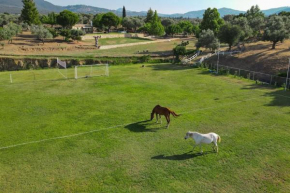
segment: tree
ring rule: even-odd
[[[126,29],[130,29],[134,28],[134,22],[132,18],[129,18],[127,17],[123,19],[122,22],[122,26],[126,28]]]
[[[239,40],[241,35],[241,30],[239,26],[237,26],[229,24],[226,24],[221,27],[218,35],[219,39],[222,43],[227,43],[229,46],[229,50],[231,51],[232,46],[237,43],[238,43]]]
[[[193,24],[189,21],[182,21],[178,23],[178,24],[182,30],[183,34],[192,34],[193,32]]]
[[[288,16],[289,17],[290,16],[290,12],[283,11],[278,14],[280,16]]]
[[[289,28],[287,28],[285,21],[284,21],[282,16],[272,16],[269,20],[266,26],[263,38],[264,41],[269,41],[273,42],[272,47],[272,49],[275,49],[276,45],[280,40],[281,44],[284,40],[285,39],[289,38],[290,33]],[[290,22],[289,19],[288,22]]]
[[[232,25],[236,25],[240,27],[241,31],[241,33],[240,40],[243,41],[247,39],[248,38],[252,37],[253,33],[253,31],[251,27],[250,28],[249,23],[246,17],[238,17],[234,19],[231,23]]]
[[[0,33],[0,40],[8,40],[8,43],[12,43],[13,37],[18,35],[18,34],[22,32],[22,27],[19,25],[13,23],[9,23],[9,24],[4,27],[5,28],[0,29],[1,30]]]
[[[250,10],[249,9],[245,15],[249,22],[250,27],[252,28],[255,36],[256,36],[261,33],[262,28],[264,25],[265,16],[263,12],[260,9],[258,5],[254,6],[252,6]]]
[[[50,24],[51,26],[52,27],[57,24],[57,16],[59,15],[53,12],[52,12],[48,14],[46,24]]]
[[[158,17],[158,15],[157,11],[155,11],[152,22],[150,22],[149,34],[152,35],[160,36],[164,35],[165,31],[164,30],[163,24],[162,26],[161,21]]]
[[[52,39],[53,37],[53,36],[48,29],[44,28],[44,26],[40,25],[33,25],[32,24],[31,29],[32,34],[36,35],[37,39],[41,41],[42,41],[42,42],[44,45],[45,39]]]
[[[151,23],[152,22],[154,17],[154,13],[152,9],[150,8],[147,13],[146,20],[145,18],[145,23]]]
[[[144,25],[144,23],[143,19],[142,19],[138,17],[133,17],[132,19],[133,23],[133,27],[135,32],[137,31],[137,28],[139,28]]]
[[[196,46],[199,50],[200,47],[208,48],[206,49],[214,50],[218,48],[219,42],[217,38],[215,36],[214,32],[212,30],[208,29],[209,30],[202,30],[202,33],[201,31],[200,36],[197,43],[196,42]]]
[[[182,46],[178,45],[173,49],[173,52],[175,56],[175,61],[179,62],[180,61],[180,57],[181,55],[185,55],[187,51],[186,50],[186,46]]]
[[[104,28],[103,24],[101,22],[102,18],[104,14],[100,13],[101,14],[98,14],[94,17],[93,22],[93,26],[97,28],[98,29],[103,30]]]
[[[69,41],[69,40],[71,37],[71,30],[67,29],[63,29],[60,31],[60,35],[63,36],[65,41]]]
[[[223,20],[224,18],[224,21],[228,22],[232,22],[234,20],[235,16],[236,15],[232,15],[230,14],[228,15],[224,15]]]
[[[53,39],[59,36],[58,32],[53,28],[47,28],[48,31],[52,34],[53,38]]]
[[[70,11],[66,10],[63,11],[58,14],[60,15],[57,15],[57,23],[63,27],[63,28],[70,29],[79,21],[79,19],[78,15]]]
[[[216,36],[218,33],[220,28],[224,23],[224,22],[220,17],[220,15],[217,9],[216,8],[210,9],[212,8],[208,8],[203,15],[203,19],[201,23],[200,28],[201,30],[205,30],[209,29],[213,31],[215,34]]]
[[[151,27],[151,23],[145,23],[145,24],[137,30],[140,32],[141,32],[145,33],[150,34]]]
[[[12,22],[13,23],[18,23],[19,17],[19,16],[12,14],[0,14],[0,26],[3,26],[8,24]]]
[[[199,38],[201,31],[199,25],[193,25],[192,32],[196,37],[197,38]]]
[[[0,28],[0,41],[7,40],[9,40],[9,42],[11,38],[11,34],[12,33],[8,32],[8,30],[4,28]]]
[[[174,20],[169,18],[166,18],[161,21],[162,25],[166,28],[172,25],[173,24],[175,24],[175,21]]]
[[[182,41],[182,43],[176,46],[173,50],[173,52],[175,56],[175,61],[178,62],[180,61],[180,56],[182,55],[186,55],[187,53],[186,46],[190,44],[189,43],[188,41],[186,42]]]
[[[26,23],[30,25],[33,24],[40,24],[39,15],[38,11],[35,4],[33,0],[22,0],[23,4],[23,8],[21,12],[21,20]]]
[[[120,18],[118,16],[111,12],[109,12],[103,15],[101,20],[101,24],[108,28],[108,31],[109,33],[112,26],[116,26],[117,27],[120,23]]]
[[[124,19],[126,16],[126,9],[124,5],[123,7],[123,12],[122,15]]]
[[[180,26],[176,24],[173,24],[171,25],[166,28],[166,34],[168,35],[172,35],[172,38],[175,34],[182,33],[182,30]]]
[[[49,18],[45,15],[41,15],[40,14],[39,19],[42,24],[46,24],[48,19]]]
[[[81,36],[86,35],[84,34],[86,33],[81,30],[73,30],[75,29],[71,30],[71,36],[72,40],[75,40],[80,41],[81,40]]]

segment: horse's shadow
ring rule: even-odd
[[[163,155],[160,155],[152,157],[151,159],[164,160],[168,160],[179,161],[183,160],[192,159],[197,157],[204,156],[208,154],[215,153],[212,151],[207,151],[202,153],[204,154],[198,153],[190,153],[193,151],[188,152],[183,154],[167,156]]]
[[[151,129],[146,129],[147,126],[155,124],[156,125],[158,124],[154,123],[147,123],[151,121],[152,120],[145,120],[147,121],[143,121],[137,122],[126,126],[124,127],[132,132],[155,132],[160,129],[162,128],[166,128],[166,126],[164,127],[155,128]]]

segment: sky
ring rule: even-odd
[[[117,9],[125,6],[127,10],[136,11],[147,11],[150,7],[160,13],[168,14],[177,13],[185,13],[191,11],[201,10],[210,7],[222,8],[224,7],[244,11],[248,10],[252,5],[258,5],[262,10],[286,6],[290,6],[290,0],[237,0],[45,0],[56,5],[66,6],[64,5],[73,5],[80,4],[93,6],[102,8],[113,9]]]

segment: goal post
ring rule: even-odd
[[[109,65],[107,64],[94,64],[90,65],[85,65],[75,66],[75,79],[84,78],[94,77],[101,76],[109,76]]]

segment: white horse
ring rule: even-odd
[[[204,142],[204,144],[208,144],[212,143],[214,144],[213,149],[214,151],[218,152],[218,146],[217,142],[221,143],[221,137],[217,134],[215,133],[201,134],[197,132],[192,132],[188,131],[185,137],[185,139],[188,139],[189,137],[193,138],[195,142],[195,147],[194,145],[193,150],[196,146],[200,146],[200,150],[201,154],[203,153],[202,148],[203,147],[201,147]]]

